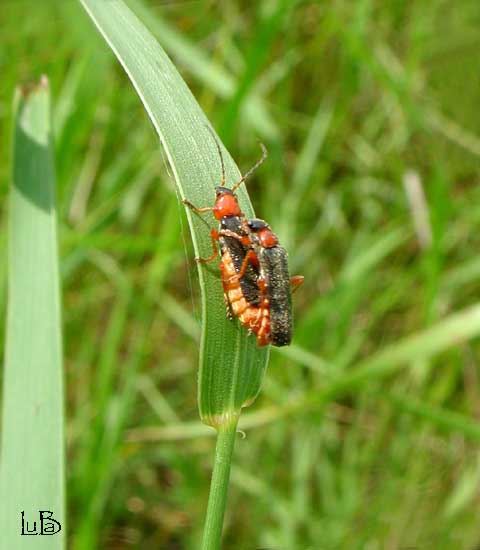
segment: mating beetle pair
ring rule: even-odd
[[[198,208],[184,198],[183,203],[197,213],[211,212],[219,222],[219,230],[211,229],[213,252],[209,258],[196,258],[200,262],[211,262],[218,256],[217,241],[220,245],[221,255],[220,269],[228,316],[236,316],[249,332],[256,335],[257,345],[262,346],[270,344],[277,346],[289,345],[292,337],[292,314],[290,285],[296,288],[303,282],[303,276],[289,277],[286,251],[278,243],[278,239],[265,221],[258,219],[247,220],[241,210],[235,192],[242,183],[264,162],[268,154],[264,145],[260,143],[263,153],[261,159],[230,189],[225,186],[225,171],[222,151],[212,131],[221,162],[222,174],[221,185],[215,188],[216,200],[213,207]]]

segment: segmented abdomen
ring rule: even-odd
[[[262,297],[259,301],[260,305],[253,305],[249,303],[244,294],[239,280],[235,279],[236,273],[235,267],[229,251],[225,249],[222,255],[222,260],[220,264],[222,281],[225,297],[233,315],[237,317],[246,328],[257,336],[257,345],[262,346],[266,345],[270,343],[270,312],[269,301],[267,297]]]

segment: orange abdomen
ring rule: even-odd
[[[236,273],[232,258],[227,250],[224,250],[220,265],[222,281],[225,297],[231,311],[249,331],[257,335],[257,346],[264,346],[270,344],[270,314],[269,301],[267,297],[261,298],[259,306],[249,304],[243,293],[239,280],[234,278]]]

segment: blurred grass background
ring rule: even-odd
[[[291,272],[305,274],[306,282],[295,296],[296,332],[292,348],[273,351],[264,389],[256,403],[244,414],[247,437],[236,445],[226,523],[225,548],[337,549],[474,548],[480,543],[480,501],[478,339],[465,341],[433,357],[414,348],[395,375],[361,379],[352,390],[316,403],[328,380],[349,372],[403,339],[420,334],[453,313],[480,301],[480,189],[478,183],[480,132],[478,93],[480,86],[480,7],[476,1],[382,2],[372,0],[317,2],[264,1],[256,7],[248,2],[130,0],[130,4],[166,49],[240,166],[248,169],[258,157],[257,138],[265,142],[271,155],[249,188],[258,215],[268,220],[290,252]],[[187,227],[154,132],[130,83],[78,4],[69,0],[7,0],[0,11],[0,61],[1,193],[5,203],[10,175],[11,109],[15,85],[47,74],[52,84],[63,283],[67,406],[69,524],[72,548],[198,548],[206,503],[214,440],[198,422],[196,384],[199,313],[198,289]],[[6,237],[2,229],[0,243],[5,258]],[[6,268],[2,262],[1,275],[4,290]]]

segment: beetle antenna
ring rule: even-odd
[[[221,186],[224,187],[226,179],[225,178],[225,168],[223,156],[219,143],[214,132],[210,126],[206,125],[206,127],[212,136],[216,145],[218,153],[220,158],[222,175]]]
[[[264,144],[260,142],[259,143],[259,144],[262,150],[262,156],[253,167],[244,174],[241,178],[232,188],[232,192],[235,192],[238,187],[250,176],[251,176],[254,171],[259,168],[260,165],[265,161],[268,156],[268,152]]]

